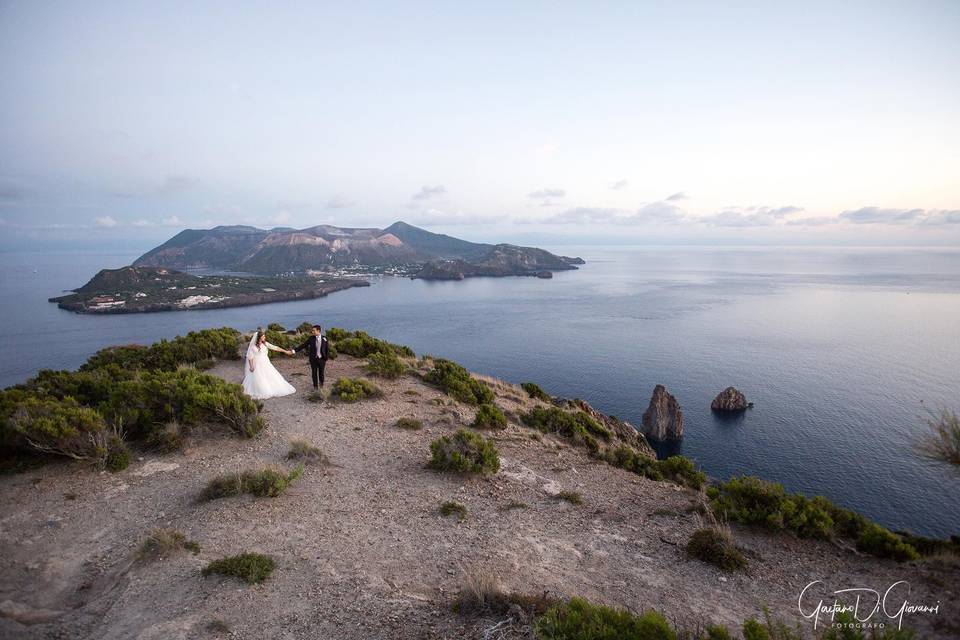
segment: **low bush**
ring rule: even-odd
[[[6,444],[12,448],[88,461],[111,471],[120,471],[129,465],[130,455],[120,430],[109,427],[99,412],[79,404],[72,397],[58,398],[15,394],[20,397],[5,408],[10,412],[3,418]]]
[[[768,610],[764,607],[764,619],[762,622],[754,618],[750,618],[743,623],[742,630],[744,640],[805,640],[805,636],[800,630],[799,625],[792,629],[783,622],[778,620],[773,620],[770,615]]]
[[[954,412],[942,408],[939,412],[930,412],[928,416],[924,421],[927,431],[918,441],[917,448],[921,454],[931,459],[943,461],[955,465],[960,465],[960,417]]]
[[[202,575],[207,576],[214,573],[238,578],[249,584],[262,583],[271,575],[275,568],[275,562],[271,556],[255,553],[244,553],[237,555],[223,558],[209,563],[202,571]]]
[[[345,353],[360,358],[365,358],[374,353],[390,353],[403,357],[415,357],[413,350],[406,346],[394,344],[371,336],[365,332],[361,331],[350,332],[337,328],[332,328],[327,331],[327,338],[334,343],[338,352]]]
[[[395,426],[398,428],[406,430],[420,430],[423,426],[422,421],[418,419],[406,417],[401,417],[396,421]]]
[[[179,336],[171,340],[163,340],[150,346],[131,345],[105,348],[99,351],[80,367],[82,371],[99,369],[114,365],[127,371],[140,370],[159,370],[172,371],[183,365],[213,359],[239,359],[239,332],[230,327],[190,332],[185,336]]]
[[[379,376],[384,378],[393,379],[399,378],[404,373],[404,366],[396,354],[392,352],[379,352],[371,354],[368,358],[367,371],[373,375]]]
[[[473,572],[466,575],[465,582],[453,604],[453,610],[461,615],[501,615],[512,614],[519,610],[523,618],[528,619],[544,614],[556,601],[548,597],[547,591],[540,595],[531,595],[509,592],[504,590],[493,575],[480,572]]]
[[[554,605],[542,616],[536,620],[534,627],[537,638],[541,640],[677,640],[677,634],[662,614],[652,610],[639,615],[635,615],[627,611],[590,603],[580,598],[573,598],[567,602]]]
[[[898,535],[874,523],[868,523],[856,538],[856,546],[859,551],[883,558],[891,558],[898,561],[906,561],[919,559],[920,555],[911,545],[907,543]]]
[[[179,551],[186,550],[195,554],[200,551],[200,544],[188,539],[182,532],[175,529],[165,528],[159,528],[153,530],[140,546],[137,553],[137,559],[144,562],[156,560],[170,555]]]
[[[728,532],[715,527],[698,529],[691,537],[687,545],[686,550],[689,556],[714,565],[727,572],[732,572],[746,568],[747,564],[746,558],[737,548]]]
[[[430,446],[432,457],[429,467],[435,470],[476,473],[495,473],[500,469],[499,454],[492,440],[484,438],[478,434],[461,428],[452,437],[444,436],[432,442]]]
[[[448,395],[466,404],[477,405],[494,402],[494,395],[491,389],[480,381],[473,378],[465,368],[452,361],[443,359],[434,359],[432,368],[424,377],[425,381],[435,385]]]
[[[859,515],[835,505],[821,495],[811,499],[799,494],[788,494],[780,484],[749,476],[734,478],[716,487],[709,487],[707,492],[712,510],[720,519],[739,522],[772,530],[787,530],[799,536],[826,540],[839,536],[855,539],[860,551],[880,557],[889,557],[900,561],[918,558],[917,550],[899,536]]]
[[[586,447],[591,454],[596,455],[600,453],[601,447],[598,439],[606,441],[611,440],[611,434],[605,427],[591,417],[581,411],[570,412],[556,407],[534,407],[529,411],[520,415],[521,422],[544,433],[554,433],[569,439],[575,443]]]
[[[549,402],[552,400],[551,396],[544,391],[540,386],[532,382],[525,382],[520,385],[530,398],[538,399]]]
[[[579,492],[564,490],[556,494],[556,499],[568,502],[574,505],[579,506],[583,504],[583,500],[582,496]]]
[[[479,429],[502,429],[507,427],[507,418],[499,407],[493,404],[482,404],[478,409],[474,420],[472,426]]]
[[[249,470],[239,473],[227,474],[213,478],[201,492],[200,499],[206,501],[246,493],[261,497],[276,497],[280,495],[297,479],[301,476],[304,470],[303,465],[299,465],[289,472],[285,472],[270,468],[265,468],[257,470]]]
[[[304,440],[295,440],[291,442],[290,449],[285,457],[289,460],[297,460],[306,463],[322,465],[330,463],[327,457],[321,449]]]
[[[379,388],[369,381],[365,379],[340,378],[335,383],[332,391],[334,395],[337,395],[341,401],[350,403],[359,401],[364,398],[379,397],[382,393]]]
[[[273,322],[268,324],[267,330],[281,333],[285,333],[287,331],[285,327],[279,323]]]
[[[440,513],[444,518],[453,515],[457,515],[458,519],[461,521],[465,519],[467,514],[467,510],[466,506],[458,502],[452,501],[446,501],[440,507]]]

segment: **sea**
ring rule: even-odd
[[[327,298],[231,309],[100,316],[80,315],[58,309],[46,299],[83,284],[101,268],[126,266],[139,254],[0,252],[0,304],[3,333],[0,386],[21,383],[41,369],[74,369],[102,346],[150,342],[207,327],[231,326],[247,331],[274,321],[292,328],[303,321],[358,330],[412,347],[417,353],[450,357],[472,370],[514,382],[535,381],[553,395],[583,398],[600,410],[639,425],[655,384],[663,384],[680,401],[686,422],[683,441],[657,447],[660,455],[678,453],[691,458],[710,476],[721,479],[746,474],[780,482],[790,491],[823,496],[894,529],[934,536],[960,535],[960,475],[957,468],[920,457],[915,446],[932,411],[960,408],[960,248],[751,247],[545,247],[587,260],[580,270],[556,273],[554,278],[479,278],[450,283],[387,277],[373,280],[373,286],[335,293]],[[755,405],[733,419],[712,414],[709,403],[718,392],[733,384]],[[336,361],[327,371],[336,377]]]

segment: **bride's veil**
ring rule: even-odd
[[[248,359],[254,356],[256,352],[257,340],[260,333],[261,329],[257,328],[254,332],[244,355],[243,364],[243,371],[246,372],[248,364]]]

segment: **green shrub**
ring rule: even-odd
[[[734,640],[727,628],[721,625],[707,625],[704,629],[706,640]]]
[[[490,388],[478,380],[474,379],[466,369],[450,360],[440,359],[434,359],[433,368],[423,377],[427,382],[437,386],[445,393],[466,404],[477,405],[494,402],[494,394]]]
[[[268,324],[268,330],[276,332],[283,333],[287,331],[285,327],[278,323],[273,322]]]
[[[557,493],[555,497],[559,500],[568,502],[574,505],[579,506],[583,504],[583,500],[582,496],[579,492],[564,490]]]
[[[137,559],[144,561],[156,560],[182,550],[187,550],[195,554],[200,551],[200,544],[188,539],[183,533],[175,529],[165,528],[158,528],[153,530],[140,546],[137,553]]]
[[[341,401],[350,403],[359,401],[364,398],[376,397],[382,394],[379,388],[369,381],[365,379],[353,379],[344,377],[337,380],[332,390],[333,394],[338,396]]]
[[[111,471],[118,471],[128,467],[130,460],[129,452],[119,432],[108,427],[101,414],[94,410],[80,405],[71,397],[61,399],[23,394],[15,394],[19,399],[7,407],[9,414],[4,418],[7,444],[14,448],[92,462]]]
[[[534,627],[537,638],[541,640],[676,640],[677,635],[662,614],[651,610],[639,615],[601,605],[595,605],[579,598],[574,598],[567,602],[553,606],[541,617],[535,621]]]
[[[904,542],[901,537],[878,525],[870,523],[861,532],[856,541],[856,546],[859,551],[883,558],[891,558],[898,561],[906,561],[919,559],[920,555],[912,546]]]
[[[81,370],[92,370],[114,365],[124,370],[175,370],[178,366],[211,359],[239,359],[238,343],[240,334],[234,329],[225,327],[218,329],[207,329],[188,333],[186,336],[179,336],[171,340],[163,340],[148,347],[132,345],[105,348],[99,351],[81,366]]]
[[[216,477],[209,481],[200,496],[200,500],[211,500],[246,493],[261,497],[276,497],[282,494],[287,488],[291,484],[302,475],[304,469],[303,465],[299,465],[289,472],[285,472],[270,468],[265,468],[257,470],[248,470],[241,473],[228,474]]]
[[[238,578],[249,584],[262,583],[271,575],[275,567],[275,562],[271,556],[254,553],[244,553],[237,555],[223,558],[209,563],[202,571],[202,575],[206,576],[214,573]]]
[[[285,457],[290,460],[299,460],[306,463],[317,464],[329,464],[328,458],[319,448],[304,440],[295,440],[291,442],[290,449]]]
[[[732,572],[746,568],[747,564],[746,558],[736,547],[732,539],[727,533],[716,528],[702,528],[693,533],[686,547],[688,555],[692,557],[714,565],[725,571]]]
[[[305,321],[301,323],[296,327],[295,331],[299,334],[311,334],[313,329],[313,323]]]
[[[404,365],[394,352],[378,352],[371,354],[368,358],[367,371],[371,374],[390,379],[395,379],[400,377],[404,371]]]
[[[481,473],[495,473],[500,469],[499,454],[492,440],[484,438],[478,434],[460,428],[452,437],[444,436],[432,442],[430,446],[432,457],[429,467],[439,471],[447,471]]]
[[[482,404],[479,407],[472,425],[474,428],[483,429],[502,429],[507,427],[507,420],[501,409],[493,404]]]
[[[544,391],[540,386],[532,382],[525,382],[520,385],[523,390],[526,391],[529,397],[549,402],[552,400],[551,396]]]
[[[899,561],[917,559],[917,550],[899,536],[853,512],[836,506],[824,497],[807,498],[799,494],[788,494],[780,484],[761,480],[755,477],[745,476],[734,478],[718,487],[711,487],[707,493],[713,511],[719,518],[774,530],[787,530],[799,536],[828,540],[841,535],[856,540],[858,549],[875,556],[892,558]]]
[[[599,456],[601,452],[601,445],[599,439],[606,441],[611,439],[611,433],[604,426],[582,411],[569,412],[555,407],[533,407],[530,411],[520,415],[521,422],[544,433],[553,433],[563,436],[578,445],[582,445],[594,456]]]
[[[396,421],[395,426],[398,428],[408,430],[420,430],[423,426],[422,421],[418,419],[406,417],[401,417]]]
[[[764,621],[760,622],[754,618],[750,618],[744,622],[742,629],[744,640],[805,640],[804,636],[801,632],[798,625],[795,629],[789,628],[786,624],[781,621],[775,621],[771,618],[768,610],[764,607]]]
[[[458,502],[452,501],[447,501],[442,504],[440,508],[440,513],[444,518],[453,515],[457,515],[459,520],[462,521],[466,518],[467,512],[466,506]]]
[[[406,346],[393,344],[380,339],[374,338],[362,331],[349,332],[336,328],[332,328],[326,333],[328,340],[334,342],[338,351],[360,358],[365,358],[374,353],[391,353],[403,357],[415,357],[413,350]]]

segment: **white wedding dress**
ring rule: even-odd
[[[296,389],[285,380],[271,362],[268,356],[268,350],[284,352],[284,350],[269,343],[265,343],[261,346],[256,345],[256,335],[248,347],[244,364],[245,373],[242,385],[245,393],[255,399],[265,399],[284,396],[295,393]],[[250,370],[252,363],[253,371]]]

